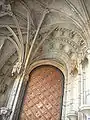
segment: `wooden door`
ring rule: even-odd
[[[62,103],[63,87],[63,76],[61,72],[61,71],[56,68],[52,66],[40,66],[38,67],[32,71],[30,75],[30,79],[27,88],[26,93],[25,95],[23,104],[20,117],[20,120],[60,120],[61,114]]]

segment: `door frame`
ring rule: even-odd
[[[62,96],[61,109],[61,113],[60,114],[61,118],[60,119],[62,118],[62,114],[63,110],[62,111],[63,107],[63,104],[64,100],[63,99],[66,94],[65,91],[66,91],[65,88],[65,82],[67,79],[66,80],[67,76],[67,70],[66,66],[61,63],[54,60],[49,59],[47,60],[40,60],[35,62],[31,64],[29,68],[27,73],[28,73],[30,77],[31,72],[36,68],[43,65],[49,65],[53,66],[57,68],[61,71],[63,76],[63,80],[62,85],[63,83],[62,87],[63,91],[62,89],[63,94],[62,92],[63,95]],[[26,87],[24,94],[25,96],[26,92],[28,86],[28,82],[30,82],[28,79]],[[22,106],[24,101],[23,99]],[[64,93],[65,93],[65,94],[64,95]]]
[[[18,94],[15,98],[15,100],[12,107],[13,107],[13,110],[11,115],[10,116],[10,120],[21,120],[19,119],[20,115],[23,102],[23,99],[26,92],[27,87],[29,80],[29,76],[33,69],[41,65],[50,65],[54,66],[60,70],[60,72],[61,70],[64,76],[64,80],[63,84],[64,82],[63,87],[64,85],[63,89],[64,87],[63,91],[64,93],[62,99],[63,97],[62,104],[62,118],[65,119],[66,109],[67,92],[67,88],[68,76],[68,70],[66,65],[67,64],[63,62],[65,61],[61,60],[60,61],[53,59],[43,59],[45,60],[32,61],[34,62],[30,64],[29,63],[28,68],[24,76],[18,79],[20,80],[19,89],[17,89]],[[11,97],[12,99],[12,96]]]

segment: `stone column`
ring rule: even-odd
[[[87,119],[88,120],[90,120],[90,50],[88,50],[87,53],[86,57],[87,59],[87,65],[85,70],[85,74],[86,76],[84,82],[84,89],[83,94],[84,92],[84,98],[83,105],[81,105],[80,110],[86,117],[85,119],[84,117],[83,120],[86,120],[87,117]]]
[[[12,106],[14,102],[16,95],[18,87],[20,82],[21,76],[20,75],[18,76],[17,77],[15,80],[14,84],[12,88],[12,90],[10,94],[7,106],[7,108],[12,109]]]
[[[70,89],[70,96],[67,97],[71,97],[69,99],[69,104],[70,108],[68,108],[69,110],[67,112],[67,118],[69,118],[69,120],[77,120],[78,116],[76,109],[77,109],[77,104],[75,109],[75,105],[74,101],[76,98],[74,95],[74,91],[75,93],[74,89],[76,89],[75,87],[75,83],[74,79],[75,80],[73,75],[73,77],[71,76],[70,86],[69,91]]]
[[[15,110],[18,99],[19,93],[23,80],[23,75],[21,74],[19,75],[18,75],[15,81],[11,92],[10,95],[7,106],[7,108],[11,109],[12,112],[9,118],[9,120],[13,120],[13,117]]]
[[[78,109],[80,107],[83,101],[83,93],[82,91],[83,87],[83,83],[82,74],[82,70],[81,57],[81,53],[79,57],[80,57],[78,60]],[[78,120],[81,120],[82,116],[80,112],[78,110]]]
[[[66,81],[64,85],[64,92],[63,101],[62,114],[62,120],[65,120],[66,116],[66,108],[67,96],[67,80],[68,82],[67,78],[65,81]]]
[[[85,104],[90,105],[90,50],[88,50],[87,53],[88,63],[86,71],[86,83],[85,90],[86,96],[85,97],[86,99]]]
[[[78,79],[77,81],[78,77],[78,76],[77,72],[78,74],[77,69],[75,66],[76,66],[76,62],[78,61],[75,61],[72,65],[71,67],[74,68],[70,71],[69,80],[69,86],[68,90],[70,90],[70,96],[68,96],[69,101],[68,106],[69,104],[70,108],[68,108],[67,113],[67,118],[70,120],[77,120],[78,116],[77,111],[78,107],[78,103],[74,101],[77,100],[78,102],[77,98],[77,94],[78,84]],[[73,66],[75,67],[72,67]]]

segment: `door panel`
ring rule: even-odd
[[[52,66],[39,66],[31,72],[30,76],[30,80],[27,87],[26,93],[25,95],[23,104],[20,117],[20,120],[60,120],[61,112],[62,101],[63,89],[63,76],[61,72],[56,68]]]

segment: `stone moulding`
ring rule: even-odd
[[[80,106],[79,110],[80,108],[80,112],[81,112],[88,117],[89,115],[90,117],[90,105],[85,104],[85,105]]]
[[[73,110],[71,111],[67,114],[67,118],[69,118],[71,120],[77,120],[78,116],[77,112]]]

